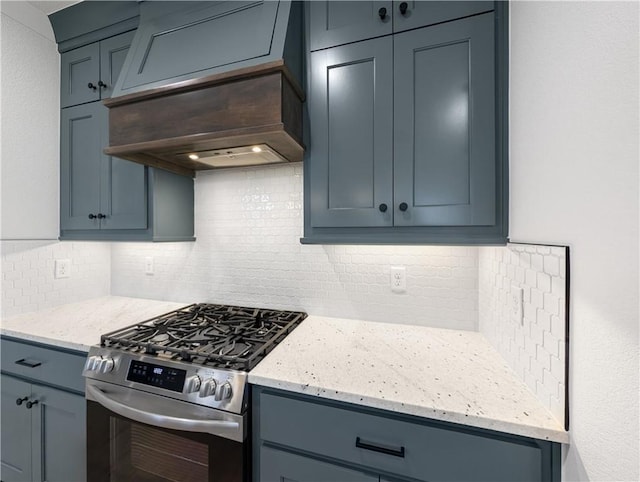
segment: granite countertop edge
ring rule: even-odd
[[[565,444],[569,443],[569,434],[508,367],[506,362],[480,333],[387,323],[310,316],[249,373],[248,380],[251,384],[399,413]],[[390,356],[398,357],[397,346],[393,340],[388,343],[388,353],[376,354],[368,349],[371,344],[375,345],[388,335],[402,337],[404,332],[412,339],[407,345],[411,348],[422,347],[422,342],[414,339],[420,336],[435,337],[446,340],[464,339],[464,347],[480,347],[485,365],[479,373],[471,372],[467,381],[454,370],[444,374],[436,368],[431,371],[439,376],[432,379],[434,388],[430,394],[419,387],[429,376],[429,356],[417,351],[413,360],[411,353],[401,364],[389,362]],[[475,400],[465,392],[467,388],[472,392],[494,391],[494,396]],[[444,396],[445,390],[455,388],[454,397],[465,399],[463,404],[451,403],[453,399]],[[341,382],[340,375],[350,363],[354,375]],[[405,374],[405,379],[391,386],[382,381],[395,377],[401,380]],[[503,414],[495,405],[505,402],[509,402]],[[444,363],[455,365],[455,356],[445,357]],[[463,351],[461,347],[453,346],[450,352]],[[446,347],[440,349],[436,356],[448,352]],[[498,382],[491,379],[491,371],[495,371]],[[482,382],[483,371],[490,374]],[[520,404],[528,414],[518,411]],[[375,347],[385,350],[385,344]]]

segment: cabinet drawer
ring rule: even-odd
[[[259,434],[262,440],[299,450],[309,452],[365,467],[369,470],[422,480],[456,481],[465,480],[503,482],[520,481],[539,481],[543,479],[542,452],[537,444],[518,443],[499,436],[492,437],[427,422],[420,423],[329,405],[274,395],[264,391],[260,396]]]
[[[1,344],[1,363],[3,371],[12,374],[77,391],[84,392],[84,380],[82,376],[82,372],[86,356],[82,354],[73,354],[39,346],[2,339]]]

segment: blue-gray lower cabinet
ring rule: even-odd
[[[554,443],[374,409],[266,388],[253,387],[253,407],[254,479],[260,482],[291,480],[302,482],[343,480],[431,481],[542,482],[560,482],[560,445]]]
[[[378,477],[355,470],[285,451],[262,445],[260,449],[260,469],[259,480],[263,482],[279,482],[283,481],[300,482],[327,482],[331,481],[350,482],[378,482]]]
[[[309,53],[309,148],[305,158],[305,234],[301,242],[323,244],[505,244],[508,235],[507,197],[506,120],[506,5],[499,3],[495,10],[455,20]]]
[[[2,373],[0,377],[1,409],[2,425],[0,429],[2,446],[0,477],[3,482],[58,481],[73,482],[86,480],[86,402],[82,393],[78,388],[83,386],[82,371],[85,354],[63,352],[40,345],[7,340],[2,338]]]

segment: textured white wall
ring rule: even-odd
[[[1,214],[0,235],[1,239],[57,239],[59,228],[59,56],[48,19],[44,14],[26,2],[10,2],[2,1],[0,55],[3,62],[0,76],[1,114],[1,147],[0,170],[1,183],[0,210]]]
[[[1,318],[18,314],[103,296],[108,296],[110,291],[111,248],[109,243],[38,241],[0,241],[2,279]],[[55,259],[71,259],[70,277],[58,279],[54,278]]]
[[[633,2],[511,2],[511,98],[510,109],[511,149],[510,210],[511,240],[568,244],[571,248],[571,275],[570,408],[572,441],[564,462],[565,480],[640,481],[639,456],[639,358],[638,255],[639,246],[638,111],[639,3]]]
[[[543,405],[547,407],[562,425],[565,421],[565,403],[566,315],[565,311],[566,295],[566,248],[523,244],[510,244],[505,247],[483,247],[479,249],[479,330],[493,345],[537,397]],[[519,320],[512,314],[512,296],[514,287],[523,289],[523,319]]]
[[[302,235],[302,172],[300,164],[234,170],[199,172],[196,181],[196,242],[161,244],[139,243],[112,244],[112,294],[190,302],[211,301],[243,305],[301,309],[313,314],[474,330],[477,326],[477,249],[464,247],[368,246],[335,246],[301,245],[299,239]],[[407,293],[393,294],[389,286],[389,268],[396,265],[406,265]],[[144,258],[148,256],[154,257],[155,271],[154,276],[144,275]]]

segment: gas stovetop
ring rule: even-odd
[[[307,317],[306,313],[213,304],[194,304],[101,336],[101,344],[90,349],[83,373],[87,380],[87,387],[93,385],[108,393],[110,384],[212,408],[243,414],[248,405],[247,372],[256,365],[301,322]]]
[[[250,370],[308,315],[304,313],[213,304],[194,304],[134,325],[103,335],[101,339],[101,346],[114,348],[151,355],[160,355],[174,359],[214,367],[242,370]]]

